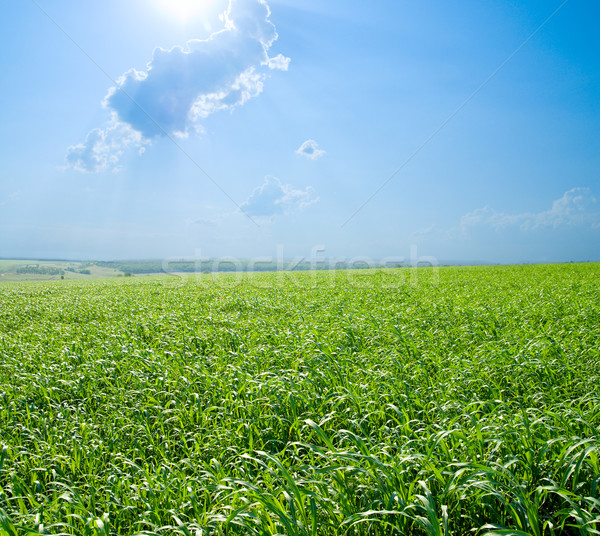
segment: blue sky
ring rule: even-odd
[[[411,251],[443,261],[534,262],[600,260],[600,43],[596,34],[600,4],[594,0],[544,1],[442,1],[266,0],[110,0],[96,1],[6,0],[1,8],[3,18],[0,95],[4,105],[0,133],[0,257],[96,259],[229,256],[242,257],[309,256],[312,251],[333,259],[409,257]]]

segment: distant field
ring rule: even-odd
[[[57,261],[35,260],[0,260],[0,281],[51,280],[62,279],[93,279],[111,277],[166,274],[184,276],[195,276],[208,273],[290,271],[304,271],[312,269],[325,270],[352,268],[358,269],[371,268],[382,268],[375,263],[360,261],[336,261],[334,266],[322,262],[314,264],[305,260],[297,261],[280,259],[255,261],[251,259],[209,258],[200,260],[171,259],[163,260],[131,260],[109,261]],[[388,264],[384,267],[397,267]]]
[[[294,535],[301,536],[376,535],[600,535],[600,264],[562,265],[211,275],[186,280],[173,277],[12,283],[0,288],[0,535],[35,534],[112,535]]]
[[[96,263],[92,263],[76,261],[56,261],[34,260],[0,260],[0,283],[4,281],[47,280],[76,279],[86,279],[122,276],[125,274],[118,269],[111,267],[100,266]]]

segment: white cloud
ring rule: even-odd
[[[11,193],[10,193],[4,198],[0,198],[0,206],[4,206],[14,202],[18,201],[20,196],[20,192],[16,191]]]
[[[415,239],[432,235],[438,231],[438,227],[434,224],[432,223],[426,228],[415,231],[410,235]]]
[[[296,153],[302,156],[306,157],[310,159],[315,160],[321,157],[325,154],[325,151],[318,148],[318,144],[315,140],[309,139],[304,142],[296,151]]]
[[[118,163],[119,159],[128,147],[137,148],[140,155],[144,152],[145,146],[149,144],[149,140],[144,139],[140,132],[133,129],[128,124],[117,121],[113,116],[113,121],[104,129],[94,129],[88,133],[86,139],[83,143],[69,147],[67,151],[66,160],[69,166],[79,171],[86,172],[98,172],[111,167],[114,172],[119,170]]]
[[[310,185],[303,190],[295,189],[290,185],[282,184],[278,178],[271,176],[266,176],[262,185],[256,188],[250,196],[241,206],[243,210],[253,217],[264,218],[271,218],[277,215],[283,215],[292,213],[302,209],[320,200],[314,194],[314,190]]]
[[[289,57],[286,57],[279,53],[278,55],[274,57],[269,59],[267,63],[268,67],[273,70],[275,69],[280,70],[287,71],[291,60]]]
[[[528,231],[543,228],[556,228],[566,226],[585,226],[595,228],[600,227],[600,211],[597,205],[597,201],[589,188],[577,187],[568,191],[559,199],[554,201],[552,207],[548,210],[536,213],[530,213],[510,214],[496,211],[488,206],[474,210],[461,218],[461,226],[463,230],[469,227],[480,226],[489,226],[498,229],[517,226],[524,231]]]
[[[229,89],[201,95],[193,104],[189,112],[189,120],[195,121],[205,118],[214,113],[220,110],[232,110],[236,107],[244,104],[251,98],[256,96],[262,92],[263,86],[263,75],[255,73],[255,67],[251,67],[240,74]]]
[[[533,228],[542,227],[557,227],[565,225],[584,225],[591,224],[592,226],[600,221],[600,212],[597,206],[597,199],[593,197],[590,188],[579,188],[570,189],[559,199],[554,202],[550,210],[537,214],[535,219],[531,222],[525,222]]]
[[[267,74],[272,69],[287,70],[290,59],[280,54],[269,58],[269,51],[278,36],[270,18],[270,10],[265,0],[230,0],[227,10],[222,16],[223,28],[213,33],[206,39],[194,39],[170,49],[156,48],[144,72],[132,68],[119,78],[117,87],[110,88],[102,104],[111,111],[112,119],[107,128],[91,130],[84,143],[69,147],[67,161],[71,167],[84,171],[99,171],[117,163],[124,149],[130,146],[142,147],[150,139],[167,134],[185,138],[191,130],[202,130],[198,122],[216,112],[224,110],[234,110],[262,92]],[[137,133],[138,138],[132,135],[132,131]]]

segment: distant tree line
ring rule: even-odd
[[[142,260],[138,261],[99,261],[95,262],[95,266],[113,269],[126,273],[135,274],[141,274],[158,273],[163,272],[162,261],[156,260]]]
[[[73,273],[77,273],[85,275],[91,275],[91,273],[90,269],[86,268],[81,268],[77,269],[74,267],[66,267],[65,270]],[[89,264],[84,265],[89,267]]]
[[[238,259],[232,260],[215,258],[197,261],[181,260],[168,261],[164,266],[161,260],[104,261],[97,261],[93,264],[99,267],[114,269],[125,273],[138,274],[162,273],[166,271],[170,273],[198,273],[221,272],[256,271],[297,270],[307,270],[316,269],[323,270],[334,268],[338,269],[351,268],[367,268],[382,267],[361,262],[343,261],[337,261],[333,266],[325,259],[316,262],[304,261],[276,260],[256,262],[250,259]],[[395,266],[401,266],[404,264],[399,262]],[[386,267],[393,267],[387,263]]]
[[[26,266],[17,267],[16,272],[18,274],[22,274],[45,275],[64,275],[64,271],[54,267],[50,267],[37,265],[30,265]]]

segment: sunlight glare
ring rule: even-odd
[[[156,0],[162,9],[181,21],[184,22],[194,18],[204,13],[211,3],[211,0]]]

